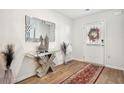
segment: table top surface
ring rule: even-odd
[[[26,52],[26,56],[33,57],[39,56],[43,56],[55,53],[61,50],[53,50],[51,51],[50,51],[42,53],[38,53],[35,51],[31,51],[27,53]]]

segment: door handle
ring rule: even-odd
[[[104,46],[104,41],[105,40],[101,39],[101,46]]]
[[[110,57],[112,56],[108,56],[108,59],[112,58]]]

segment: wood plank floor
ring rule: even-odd
[[[18,83],[23,84],[56,84],[61,82],[72,75],[73,74],[80,70],[82,68],[88,64],[86,63],[81,62],[77,61],[79,62],[75,61],[72,61],[67,64],[65,65],[60,65],[56,67],[54,72],[50,73],[49,73],[45,76],[41,77],[43,78],[38,78],[37,76],[33,76],[33,77],[27,79],[20,82]]]
[[[41,78],[36,77],[38,76],[33,76],[27,79],[17,83],[20,84],[57,84],[61,82],[65,79],[69,77],[73,74],[80,70],[82,68],[88,64],[83,62],[77,61],[72,61],[67,64],[65,65],[60,65],[56,67],[54,72],[49,73]],[[101,74],[96,82],[96,84],[111,84],[109,83],[114,84],[123,83],[124,85],[124,73],[122,71],[109,68],[104,68],[103,72]]]
[[[96,84],[124,84],[124,72],[119,70],[109,68],[105,68],[96,82]]]

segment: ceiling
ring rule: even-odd
[[[84,16],[98,12],[102,11],[104,9],[55,9],[55,11],[59,13],[72,19],[74,19]]]

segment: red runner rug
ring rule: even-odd
[[[95,65],[91,64],[86,65],[83,69],[82,69],[73,75],[68,78],[62,82],[60,83],[65,84],[92,84],[96,82],[99,76],[103,70],[105,68],[102,66]]]

